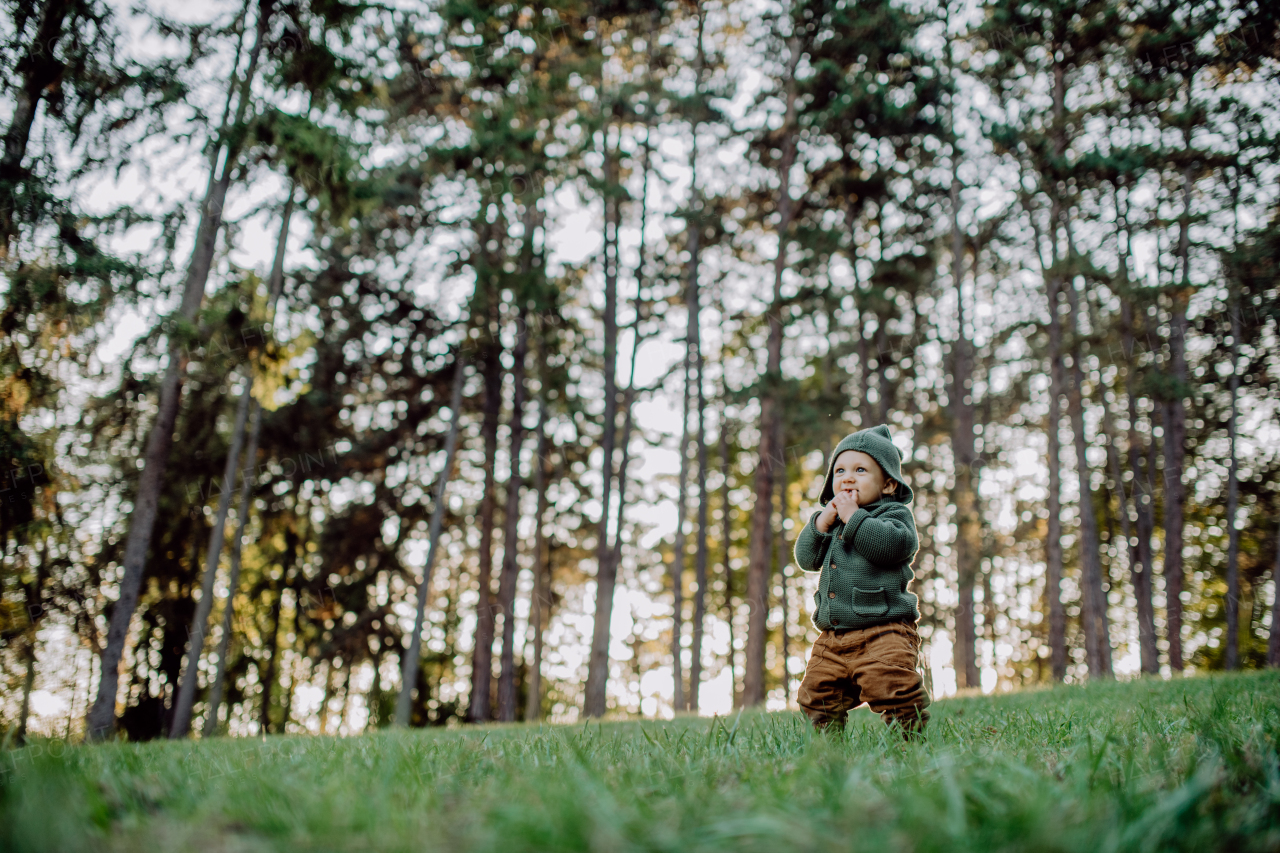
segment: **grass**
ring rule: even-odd
[[[303,737],[65,747],[53,741],[0,755],[0,850],[245,851],[270,850],[485,851],[1073,851],[1280,851],[1280,672],[1161,681],[1110,683],[936,702],[927,740],[903,745],[867,712],[856,712],[843,738],[814,734],[798,713],[745,713],[738,719],[604,722],[562,727],[524,725],[372,734],[344,739]]]

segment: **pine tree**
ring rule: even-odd
[[[1214,58],[1201,52],[1195,43],[1221,25],[1224,10],[1213,4],[1192,9],[1181,4],[1159,0],[1141,6],[1134,21],[1138,36],[1131,52],[1132,67],[1142,86],[1143,107],[1151,112],[1147,121],[1162,132],[1173,129],[1180,138],[1178,146],[1162,147],[1155,152],[1162,170],[1176,175],[1179,212],[1177,241],[1172,260],[1177,264],[1176,279],[1165,286],[1169,309],[1168,355],[1164,365],[1161,394],[1163,433],[1164,566],[1167,632],[1170,668],[1175,672],[1183,671],[1184,507],[1186,496],[1185,472],[1187,452],[1186,399],[1191,393],[1187,363],[1188,307],[1195,285],[1191,279],[1191,226],[1193,185],[1208,173],[1207,157],[1194,143],[1195,128],[1202,123],[1204,106],[1198,99],[1195,80]]]
[[[608,534],[610,509],[613,500],[614,456],[616,445],[617,392],[616,373],[617,341],[617,299],[619,272],[619,235],[626,192],[622,185],[621,117],[634,120],[635,116],[619,82],[607,79],[608,65],[602,64],[599,81],[602,113],[599,128],[600,147],[603,163],[599,189],[604,210],[602,273],[604,288],[603,342],[604,404],[601,441],[602,509],[597,536],[597,568],[595,613],[584,694],[583,714],[589,717],[602,717],[606,710],[610,631],[618,567],[613,560]],[[624,9],[633,16],[638,28],[651,37],[654,19],[662,6],[643,4]],[[623,34],[632,22],[618,15],[609,28]]]
[[[103,739],[110,734],[114,723],[120,660],[123,655],[130,621],[135,610],[156,517],[179,405],[186,360],[181,349],[181,333],[176,328],[169,347],[168,364],[161,387],[157,417],[149,434],[144,465],[134,502],[118,600],[113,608],[101,664],[99,688],[86,722],[90,738]],[[228,190],[239,165],[239,144],[236,137],[249,109],[250,88],[254,80],[274,10],[271,0],[264,0],[258,5],[254,37],[243,76],[235,68],[224,119],[210,153],[210,174],[196,238],[183,287],[179,317],[181,323],[192,324],[202,304]]]
[[[799,18],[797,6],[787,10],[791,17],[786,24],[792,31],[775,35],[776,42],[785,46],[785,61],[779,70],[777,83],[783,101],[781,126],[759,142],[762,147],[780,152],[770,166],[778,182],[772,206],[777,211],[777,246],[772,265],[772,289],[766,318],[767,334],[765,371],[760,383],[759,451],[754,478],[754,496],[747,578],[748,629],[743,681],[743,704],[751,707],[765,701],[765,673],[766,623],[769,606],[769,569],[772,558],[772,522],[775,469],[783,457],[780,403],[778,389],[780,384],[783,332],[783,303],[782,286],[792,223],[795,216],[795,200],[792,195],[791,173],[797,157],[798,132],[796,115],[799,86],[796,76],[805,45],[801,35],[806,25]]]
[[[1049,585],[1050,633],[1057,678],[1065,671],[1065,625],[1057,588],[1056,503],[1059,485],[1055,480],[1059,394],[1066,397],[1079,490],[1079,548],[1082,598],[1081,615],[1089,673],[1096,678],[1111,674],[1111,646],[1097,522],[1085,432],[1083,350],[1077,322],[1081,314],[1077,279],[1087,284],[1086,259],[1077,252],[1071,226],[1082,187],[1071,187],[1072,161],[1080,157],[1077,138],[1090,106],[1068,112],[1069,90],[1087,89],[1090,71],[1107,58],[1121,23],[1120,11],[1097,2],[1067,2],[1027,13],[1004,3],[991,3],[985,33],[1016,32],[1008,51],[1001,55],[992,71],[1002,83],[1005,98],[1012,96],[1013,82],[1038,75],[1048,89],[1050,109],[1034,121],[1024,109],[1017,129],[1002,128],[995,133],[1003,146],[1016,149],[1035,188],[1022,199],[1036,236],[1035,249],[1042,271],[1048,305],[1050,380],[1049,458],[1050,480]],[[1069,372],[1062,363],[1068,354],[1072,358]],[[1043,196],[1047,210],[1035,197]]]

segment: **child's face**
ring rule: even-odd
[[[874,502],[882,496],[893,494],[897,488],[896,482],[888,478],[877,462],[869,455],[860,451],[845,450],[836,459],[833,472],[833,487],[835,492],[850,491],[856,494],[859,506],[863,506]]]

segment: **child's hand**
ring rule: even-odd
[[[815,525],[818,531],[822,533],[827,533],[834,524],[838,516],[837,510],[834,501],[830,501],[824,508],[822,512],[815,521]]]
[[[847,522],[854,512],[859,509],[859,505],[856,493],[850,489],[836,494],[828,507],[835,507],[839,517],[842,522]]]

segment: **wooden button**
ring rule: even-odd
[[[835,593],[831,592],[830,594],[829,592],[829,598],[831,599],[835,599],[836,597]]]

